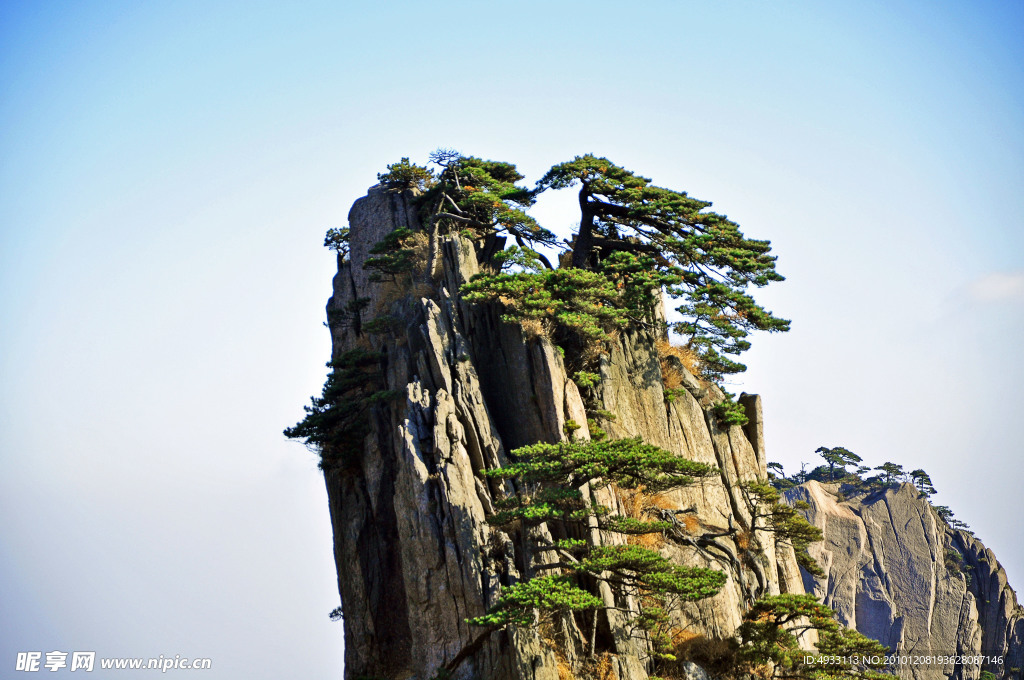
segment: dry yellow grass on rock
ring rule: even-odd
[[[700,379],[700,363],[697,354],[686,346],[675,345],[666,340],[658,341],[656,348],[659,355],[663,380],[666,390],[675,390],[683,388],[683,377],[678,366],[675,362],[669,361],[667,357],[675,357],[689,373],[695,376],[703,383],[704,381]]]
[[[626,489],[615,487],[615,493],[621,505],[624,516],[638,520],[649,520],[654,519],[649,511],[656,508],[668,510],[676,509],[669,499],[665,494],[650,494],[645,492],[644,487],[640,486],[634,489]],[[665,543],[664,536],[660,533],[652,533],[627,536],[627,543],[657,550]]]

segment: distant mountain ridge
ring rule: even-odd
[[[947,659],[945,663],[908,663],[900,666],[899,675],[916,680],[948,677],[957,680],[975,680],[987,671],[998,678],[1019,679],[1024,665],[1024,613],[994,554],[969,532],[951,528],[911,483],[867,492],[853,486],[809,481],[785,491],[787,502],[806,501],[805,517],[824,532],[824,540],[811,546],[810,552],[827,575],[819,579],[803,571],[805,588],[835,610],[841,622],[890,647],[894,654],[921,657],[990,657],[980,666]],[[994,662],[991,657],[1001,657],[1002,665]]]

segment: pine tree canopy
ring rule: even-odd
[[[654,493],[691,484],[698,478],[707,477],[717,472],[716,468],[680,457],[664,449],[645,443],[638,438],[610,441],[577,441],[555,444],[539,443],[519,448],[511,452],[517,461],[503,468],[485,471],[484,475],[494,478],[508,478],[517,477],[528,483],[540,482],[575,489],[589,482],[614,483],[623,488],[635,488],[642,485],[648,493]]]
[[[467,302],[498,300],[504,305],[505,311],[501,318],[507,322],[531,319],[573,329],[589,341],[608,339],[609,332],[625,327],[629,320],[628,312],[617,304],[619,293],[614,281],[598,272],[568,268],[510,273],[478,274],[470,282],[463,285],[459,291]]]
[[[784,278],[775,271],[776,256],[770,255],[770,241],[745,238],[737,224],[719,214],[707,210],[711,203],[689,197],[686,193],[653,186],[650,181],[603,158],[588,155],[554,166],[538,183],[536,192],[579,186],[580,226],[572,244],[572,267],[601,269],[601,263],[617,252],[649,257],[651,265],[658,271],[678,278],[678,282],[665,288],[668,294],[682,302],[677,309],[685,319],[675,325],[674,330],[689,338],[690,346],[698,352],[710,377],[745,370],[743,365],[723,355],[736,355],[750,347],[746,337],[752,329],[774,332],[789,330],[789,321],[775,316],[758,304],[747,291],[748,286],[761,287]]]
[[[809,553],[808,548],[810,544],[822,540],[823,534],[821,530],[807,521],[799,511],[811,507],[804,501],[798,501],[792,505],[781,502],[780,491],[767,482],[747,482],[741,487],[754,509],[755,516],[765,521],[764,529],[775,533],[777,539],[789,542],[794,550],[798,564],[811,574],[818,577],[825,577],[825,572]]]
[[[699,356],[704,377],[717,381],[726,374],[744,371],[745,366],[732,358],[750,347],[747,337],[752,330],[787,331],[790,323],[759,305],[747,290],[781,280],[769,241],[746,238],[734,221],[709,210],[711,204],[681,192],[652,185],[650,180],[591,154],[552,167],[532,190],[518,183],[525,178],[513,164],[463,155],[444,148],[431,154],[431,161],[441,169],[438,174],[403,159],[378,177],[385,186],[398,189],[414,188],[424,192],[419,202],[424,226],[435,233],[463,232],[476,237],[482,260],[492,265],[510,263],[493,259],[507,236],[532,254],[528,257],[549,271],[555,269],[548,257],[534,249],[540,246],[564,248],[556,236],[527,213],[542,191],[579,186],[580,226],[570,243],[571,255],[562,262],[561,270],[593,271],[615,290],[602,290],[596,305],[618,311],[602,315],[541,305],[548,293],[559,285],[537,269],[527,272],[482,274],[473,292],[477,301],[509,301],[507,279],[513,287],[525,289],[539,304],[509,311],[512,317],[534,318],[552,308],[550,325],[572,331],[582,329],[585,341],[599,341],[623,319],[642,324],[650,322],[661,290],[678,301],[682,320],[673,324],[673,330],[688,338],[689,347]],[[561,296],[575,305],[574,294],[586,285],[579,275],[566,274]]]
[[[655,493],[684,486],[717,473],[717,468],[683,458],[636,438],[611,441],[569,441],[556,444],[538,443],[513,450],[509,456],[515,461],[501,468],[482,471],[480,475],[493,480],[514,480],[517,493],[495,500],[495,513],[487,518],[489,525],[520,529],[527,537],[526,528],[553,521],[586,535],[591,528],[628,535],[658,534],[671,529],[670,522],[618,515],[580,490],[586,485],[603,486],[611,484],[643,493]],[[657,653],[664,652],[661,642],[667,621],[659,617],[667,600],[694,601],[714,596],[728,580],[725,574],[709,568],[678,566],[652,548],[636,544],[598,545],[580,538],[545,539],[537,547],[557,560],[534,567],[538,570],[559,572],[525,579],[503,588],[500,600],[484,615],[468,621],[479,626],[529,625],[533,620],[533,608],[553,613],[602,608],[605,602],[584,589],[596,579],[639,598],[638,611],[630,616],[640,627],[651,631]]]
[[[668,594],[675,595],[686,601],[694,601],[714,596],[722,589],[728,577],[722,572],[707,569],[676,565],[656,551],[636,545],[595,546],[578,564],[572,565],[575,570],[589,574],[606,582],[637,587],[644,594]]]
[[[424,197],[423,205],[427,207],[427,219],[442,232],[458,231],[468,229],[481,236],[505,233],[513,237],[520,246],[542,243],[556,246],[556,236],[542,227],[525,211],[535,203],[535,194],[525,187],[515,184],[524,179],[514,164],[463,156],[454,151],[440,150],[431,154],[431,161],[443,168]],[[549,269],[551,264],[541,257]]]
[[[304,407],[306,414],[303,420],[283,432],[286,437],[301,440],[309,447],[320,452],[322,467],[346,462],[356,457],[369,430],[368,409],[375,396],[389,396],[384,390],[380,369],[381,354],[360,349],[348,350],[329,364],[331,370],[328,375],[320,397],[312,397],[310,405]]]
[[[888,485],[899,479],[904,473],[903,466],[890,462],[886,462],[874,469],[882,472],[885,476],[885,483]]]
[[[600,485],[615,484],[621,488],[644,488],[649,494],[689,485],[717,472],[716,468],[680,457],[668,451],[633,438],[613,441],[577,441],[555,444],[539,443],[519,448],[511,452],[516,461],[504,467],[481,472],[490,479],[516,479],[533,489],[532,493],[514,495],[496,502],[497,513],[487,520],[498,527],[517,520],[531,526],[555,519],[568,522],[582,522],[589,516],[597,517],[599,525],[608,530],[626,534],[639,534],[663,531],[667,527],[661,522],[650,522],[609,515],[609,508],[593,505],[585,500],[579,489],[589,483]]]
[[[573,583],[571,577],[566,575],[546,575],[518,582],[504,588],[501,597],[495,605],[487,614],[468,620],[472,625],[492,627],[501,627],[509,624],[526,627],[534,623],[536,609],[562,613],[601,608],[604,602],[598,597],[582,589]]]
[[[830,481],[834,481],[834,471],[837,466],[844,477],[846,474],[845,466],[862,462],[862,458],[856,454],[843,447],[828,448],[823,446],[818,448],[816,452],[822,456],[829,465],[830,477]]]
[[[885,680],[894,677],[882,673],[888,649],[876,641],[839,624],[832,609],[820,603],[813,595],[782,594],[761,598],[744,616],[744,621],[738,631],[741,642],[739,658],[744,662],[748,670],[769,663],[774,667],[774,677],[813,680],[837,680],[841,678],[862,678],[866,680]],[[812,655],[800,648],[796,635],[807,630],[817,630],[817,655]]]
[[[910,477],[922,496],[928,498],[935,494],[936,490],[930,477],[923,469],[916,469],[910,473]]]

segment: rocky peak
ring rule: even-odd
[[[718,530],[713,552],[696,540],[664,547],[663,552],[681,565],[712,567],[727,574],[726,586],[714,597],[685,605],[670,613],[678,630],[719,639],[733,634],[754,597],[803,590],[792,548],[776,544],[769,533],[761,541],[763,551],[754,556],[738,530],[754,523],[738,483],[766,478],[760,399],[753,395],[742,399],[750,420],[748,427],[720,426],[710,407],[723,395],[683,371],[684,390],[667,400],[655,337],[643,332],[622,332],[609,342],[600,359],[600,379],[589,407],[568,375],[559,349],[546,339],[502,321],[493,305],[468,305],[459,298],[459,286],[480,269],[476,244],[456,234],[431,237],[414,281],[406,285],[374,280],[363,269],[372,247],[400,226],[421,232],[411,194],[374,188],[351,208],[349,257],[341,258],[327,310],[335,359],[354,348],[381,352],[381,398],[369,408],[370,431],[346,465],[325,465],[345,632],[345,678],[429,679],[447,665],[455,678],[559,680],[581,665],[587,624],[569,618],[552,629],[510,629],[483,636],[465,620],[484,614],[505,587],[530,569],[534,555],[523,551],[524,536],[492,527],[486,521],[503,491],[499,484],[483,481],[478,472],[507,464],[508,451],[525,444],[563,441],[570,420],[580,427],[575,437],[589,438],[588,407],[616,415],[595,420],[612,438],[635,437],[721,470],[716,478],[671,493],[672,508],[689,510],[693,527]],[[620,680],[646,679],[650,647],[628,627],[624,615],[611,608],[601,616],[598,626],[606,671]],[[612,508],[624,502],[611,489],[592,489],[593,500]],[[631,607],[604,586],[600,596],[619,609]],[[387,330],[366,331],[368,319],[387,317]],[[361,308],[361,323],[352,323],[353,309]],[[621,538],[601,535],[598,541],[613,542]]]

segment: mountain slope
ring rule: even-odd
[[[898,668],[901,676],[920,680],[944,677],[974,680],[985,670],[999,677],[1019,678],[1024,650],[1024,615],[994,555],[968,532],[951,529],[910,483],[869,493],[858,492],[849,485],[827,484],[811,481],[786,491],[788,502],[805,501],[810,506],[803,514],[824,532],[825,539],[809,549],[827,574],[820,579],[803,572],[807,592],[817,595],[836,611],[841,622],[887,645],[895,654],[922,657],[968,656],[968,663],[947,659],[934,663],[904,663]],[[1002,664],[995,663],[993,657],[1002,657]]]

